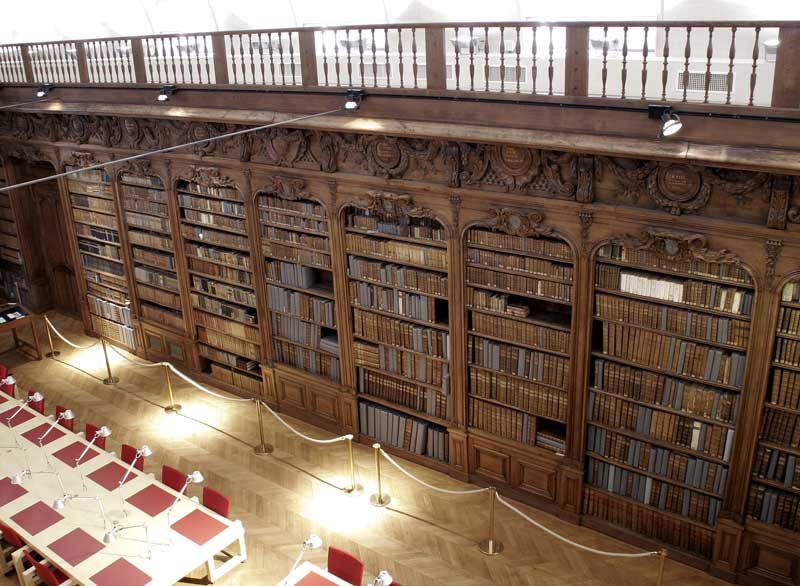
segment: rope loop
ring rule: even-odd
[[[350,439],[352,439],[352,435],[348,434],[341,436],[325,440],[313,438],[302,433],[297,430],[289,424],[272,409],[266,402],[259,400],[258,402],[262,405],[284,426],[293,433],[302,438],[313,443],[322,444],[331,444]]]
[[[100,342],[96,340],[91,344],[86,346],[81,346],[74,343],[70,341],[60,333],[50,321],[48,317],[45,314],[44,319],[47,326],[64,342],[75,349],[82,350],[87,350],[92,348],[96,346]]]
[[[420,484],[432,490],[446,494],[457,495],[477,494],[489,491],[491,488],[483,488],[463,490],[453,490],[440,488],[432,485],[418,478],[402,467],[385,451],[381,447],[380,452],[388,461],[405,475]]]

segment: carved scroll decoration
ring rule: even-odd
[[[586,211],[582,211],[578,213],[581,226],[581,238],[584,243],[588,241],[589,238],[590,228],[593,222],[593,216],[592,212]]]
[[[226,175],[222,175],[220,169],[213,167],[192,166],[178,178],[195,183],[205,187],[226,187],[239,189],[234,179]]]
[[[651,227],[647,227],[638,235],[627,235],[611,238],[610,243],[638,250],[644,250],[663,255],[671,260],[696,260],[740,266],[742,262],[737,255],[726,249],[712,250],[707,245],[707,237],[702,234]]]
[[[67,158],[65,161],[66,164],[75,167],[82,168],[96,165],[100,163],[91,152],[87,152],[73,151]]]
[[[771,188],[769,194],[766,198],[769,202],[769,209],[767,219],[767,225],[769,228],[782,230],[786,228],[787,218],[792,182],[792,178],[785,176],[775,176],[771,182]]]
[[[782,249],[783,243],[781,240],[770,239],[765,241],[766,255],[766,268],[765,275],[771,286],[774,281],[777,263]]]
[[[375,190],[371,190],[367,192],[367,198],[363,198],[350,203],[348,205],[374,213],[389,220],[396,220],[404,217],[427,218],[436,219],[431,209],[420,207],[413,205],[411,195],[407,194],[399,194],[390,192]]]
[[[256,191],[257,194],[262,193],[268,193],[287,200],[296,200],[309,197],[306,187],[306,183],[305,179],[294,177],[278,175],[271,175]]]
[[[491,217],[479,223],[480,225],[515,236],[526,237],[553,236],[555,232],[553,228],[544,224],[545,214],[537,210],[519,210],[508,208],[492,208]]]

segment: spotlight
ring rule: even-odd
[[[51,91],[56,87],[52,84],[49,83],[41,85],[37,90],[36,95],[37,98],[43,98]]]
[[[346,101],[344,105],[344,110],[356,110],[360,108],[360,105],[366,93],[365,90],[357,89],[349,89],[346,94]]]
[[[393,582],[393,578],[386,570],[382,570],[376,577],[374,581],[372,586],[390,586]]]
[[[679,116],[673,111],[671,106],[661,105],[650,105],[648,108],[648,118],[660,120],[662,124],[658,134],[658,138],[674,136],[682,129],[682,123]]]
[[[159,94],[157,98],[158,101],[163,102],[168,101],[172,95],[176,92],[177,88],[173,85],[164,85],[161,89]]]

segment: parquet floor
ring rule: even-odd
[[[231,497],[233,517],[244,522],[250,559],[218,583],[224,586],[275,585],[291,566],[305,536],[316,531],[326,542],[352,552],[366,563],[365,582],[371,583],[378,570],[386,569],[404,586],[629,586],[656,585],[657,564],[654,559],[613,559],[584,553],[547,536],[504,507],[498,507],[498,537],[506,546],[502,555],[490,558],[479,553],[476,544],[486,534],[486,495],[452,496],[435,493],[416,484],[388,465],[384,466],[385,491],[393,497],[388,509],[371,508],[366,497],[373,491],[373,452],[366,446],[355,445],[358,476],[366,488],[361,498],[348,497],[335,487],[346,485],[347,455],[345,443],[323,446],[312,445],[292,434],[265,412],[267,440],[276,447],[271,456],[257,456],[251,447],[259,442],[256,412],[252,403],[229,402],[203,394],[173,377],[176,401],[183,405],[182,415],[166,415],[161,407],[168,402],[162,369],[132,365],[111,352],[112,367],[121,381],[116,387],[103,386],[104,368],[101,346],[88,350],[73,350],[57,340],[56,345],[62,352],[58,360],[30,361],[16,351],[0,356],[17,377],[19,389],[35,388],[45,394],[48,413],[59,403],[75,410],[78,430],[87,421],[112,427],[109,449],[116,450],[122,441],[137,446],[148,443],[155,453],[146,462],[146,470],[159,476],[162,462],[187,472],[198,468],[204,474],[206,483]],[[597,548],[616,551],[637,551],[631,546],[585,528],[572,525],[540,511],[522,506],[526,513],[569,538]],[[725,585],[704,573],[675,562],[666,561],[665,586]],[[447,476],[401,460],[406,468],[431,484],[454,489],[468,486]],[[91,343],[77,320],[61,316],[51,317],[58,329],[78,344]],[[331,434],[290,418],[296,428],[313,437],[330,438]],[[325,549],[313,552],[306,558],[325,566]],[[11,335],[0,336],[0,348],[11,346]],[[0,586],[11,586],[16,580],[0,577]],[[199,494],[198,487],[192,486],[189,494]],[[43,348],[47,341],[41,324]]]

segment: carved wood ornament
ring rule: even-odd
[[[180,174],[178,178],[186,181],[195,183],[205,187],[226,187],[239,189],[234,179],[226,175],[222,175],[221,170],[215,167],[210,167],[192,166],[187,170]]]
[[[627,235],[611,238],[610,243],[638,250],[644,250],[660,254],[672,260],[696,260],[740,266],[742,262],[737,255],[725,249],[714,250],[707,247],[707,238],[702,234],[648,227],[643,230],[639,235]]]
[[[479,223],[479,225],[483,226],[515,236],[526,237],[553,236],[554,232],[553,228],[543,224],[545,217],[544,213],[537,210],[518,210],[507,208],[493,208],[491,217]]]
[[[309,197],[306,187],[306,183],[305,179],[294,177],[278,175],[271,175],[256,191],[256,195],[266,193],[288,200],[296,200]]]
[[[117,166],[117,175],[128,174],[140,177],[156,177],[164,183],[164,178],[157,172],[153,168],[152,162],[144,159],[139,159],[132,161],[128,161]]]
[[[420,207],[413,205],[411,195],[407,194],[400,194],[375,190],[371,190],[366,193],[368,197],[350,203],[351,206],[372,212],[389,220],[395,221],[403,217],[426,218],[436,219],[431,209]]]
[[[74,151],[66,158],[65,163],[66,164],[74,167],[83,168],[98,164],[100,163],[91,152],[84,152]]]
[[[765,275],[769,284],[772,285],[775,279],[777,263],[784,243],[780,240],[769,239],[765,241],[766,255],[766,268]]]

